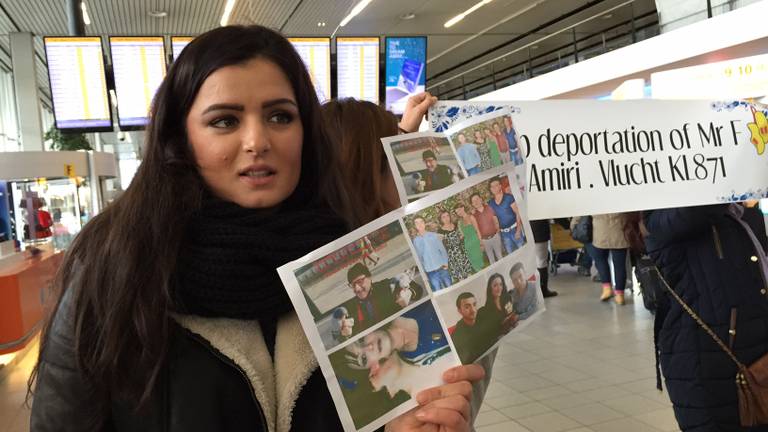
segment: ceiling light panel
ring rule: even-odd
[[[340,27],[343,27],[349,23],[349,21],[361,12],[372,0],[361,0],[340,23]]]
[[[449,28],[465,18],[467,16],[474,12],[483,6],[491,2],[493,0],[481,0],[470,8],[458,15],[452,18],[444,24],[444,28]]]

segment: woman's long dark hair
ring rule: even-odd
[[[174,62],[153,100],[146,134],[143,160],[129,188],[115,201],[86,225],[67,253],[53,284],[54,293],[59,296],[53,311],[57,310],[65,291],[71,290],[75,349],[78,366],[95,401],[104,405],[94,408],[96,426],[104,420],[110,399],[117,399],[139,408],[147,402],[160,373],[169,342],[171,298],[169,285],[188,219],[200,206],[206,186],[198,172],[185,129],[186,119],[201,85],[215,71],[226,66],[242,64],[254,58],[262,58],[273,62],[285,73],[294,91],[304,132],[301,175],[297,188],[287,201],[303,205],[329,207],[353,224],[345,187],[335,176],[335,152],[320,115],[319,105],[311,80],[301,59],[288,41],[279,33],[260,26],[231,26],[214,29],[194,39]],[[40,356],[44,357],[53,320],[52,313],[41,334]],[[39,361],[29,380],[30,393],[40,366]]]
[[[392,178],[385,174],[391,171],[380,138],[398,135],[399,131],[397,117],[374,103],[347,98],[345,99],[328,101],[321,107],[321,111],[331,130],[339,136],[336,140],[340,161],[343,167],[339,174],[349,188],[351,196],[361,197],[354,207],[357,218],[366,223],[394,210],[400,203],[387,203],[382,193],[384,187],[395,188]],[[392,184],[385,184],[388,180]]]
[[[496,306],[493,301],[492,288],[493,281],[497,278],[501,279],[502,285],[502,291],[500,295],[500,304],[503,305],[507,302],[511,300],[511,296],[507,288],[506,282],[503,276],[498,273],[493,273],[489,278],[487,284],[485,307],[489,307],[496,311]]]

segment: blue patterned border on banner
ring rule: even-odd
[[[450,128],[454,123],[466,120],[476,116],[489,113],[506,108],[509,108],[513,114],[517,114],[521,112],[520,108],[512,106],[496,105],[470,104],[464,104],[460,105],[440,105],[434,108],[434,115],[431,120],[430,129],[436,132],[443,132]]]
[[[764,199],[768,198],[768,189],[757,189],[756,191],[752,190],[742,193],[737,193],[734,191],[732,191],[730,196],[723,196],[716,198],[720,202],[739,202],[749,200],[755,200]]]
[[[741,100],[736,101],[723,101],[711,102],[711,109],[717,112],[728,111],[732,111],[738,108],[742,108],[748,112],[753,107],[757,110],[768,116],[768,109],[759,110],[757,105]]]

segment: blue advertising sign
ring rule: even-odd
[[[11,239],[10,215],[9,210],[7,183],[3,181],[0,181],[0,242],[6,241]]]
[[[427,50],[427,37],[387,37],[385,43],[386,52],[385,65],[385,100],[386,108],[396,114],[402,114],[409,96],[425,91]]]

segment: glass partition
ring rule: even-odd
[[[43,243],[52,242],[55,249],[62,250],[68,248],[74,237],[80,230],[88,218],[88,214],[82,210],[87,209],[90,203],[90,191],[88,186],[73,179],[36,179],[9,182],[9,193],[11,209],[11,229],[14,239],[19,241],[22,250]]]

